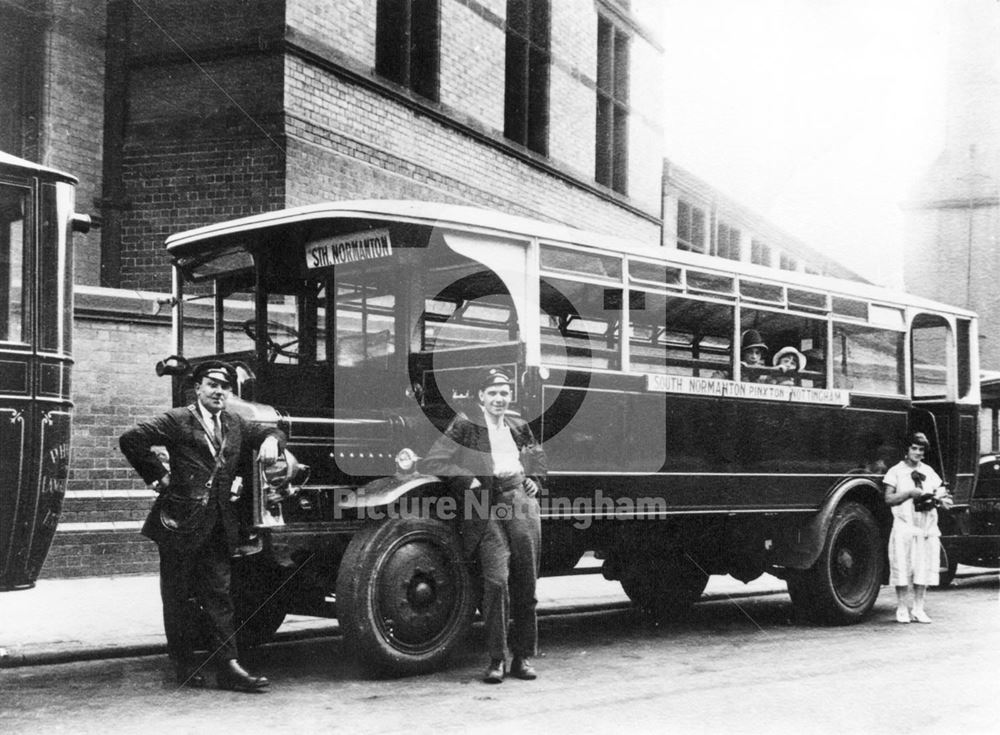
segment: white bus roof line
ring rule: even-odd
[[[411,200],[350,200],[325,202],[269,212],[205,226],[171,235],[166,240],[166,247],[171,256],[190,255],[211,249],[215,240],[308,222],[358,218],[412,223],[449,229],[534,239],[553,244],[597,249],[603,252],[698,269],[721,275],[747,277],[776,284],[816,290],[891,305],[925,309],[973,318],[977,315],[973,311],[865,282],[782,270],[685,251],[669,249],[619,237],[470,206]]]

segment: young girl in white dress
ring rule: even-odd
[[[896,620],[901,623],[932,623],[925,610],[926,588],[939,583],[940,532],[937,521],[937,505],[950,505],[950,495],[937,473],[922,461],[929,442],[924,433],[916,432],[910,435],[905,459],[889,469],[883,479],[885,490],[885,500],[891,507],[893,520],[888,549],[890,569],[890,584],[896,587],[897,599]],[[921,503],[919,498],[930,496],[935,500]],[[908,600],[911,583],[913,590],[912,607]]]

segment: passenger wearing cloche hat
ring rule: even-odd
[[[777,351],[772,359],[772,364],[783,372],[792,372],[806,369],[807,359],[802,352],[791,346],[786,346]]]
[[[772,382],[781,385],[796,385],[796,375],[800,370],[804,370],[808,359],[802,352],[791,346],[786,346],[777,351],[772,359],[772,365],[778,369],[778,373],[773,376]]]

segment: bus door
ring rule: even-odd
[[[932,445],[925,461],[941,473],[942,478],[949,482],[957,503],[969,502],[975,477],[975,466],[978,455],[978,406],[975,402],[963,403],[961,399],[968,396],[973,388],[970,364],[970,321],[958,320],[956,334],[947,320],[939,315],[921,314],[915,317],[911,326],[911,380],[913,405],[909,422],[910,431],[921,431],[928,435]]]

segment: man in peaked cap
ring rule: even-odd
[[[249,674],[239,665],[235,637],[233,604],[230,595],[231,558],[239,541],[239,521],[235,505],[230,499],[231,488],[242,464],[250,461],[254,448],[265,465],[273,464],[283,449],[285,437],[277,428],[260,426],[225,410],[236,377],[234,367],[222,361],[206,361],[194,369],[196,401],[188,406],[174,409],[130,429],[120,437],[120,448],[137,473],[159,494],[141,532],[158,544],[160,559],[160,584],[167,645],[179,686],[204,687],[206,682],[194,657],[195,620],[191,620],[189,598],[194,597],[207,615],[219,688],[247,692],[259,691],[269,684],[266,678]],[[151,449],[156,446],[165,447],[169,455],[169,469]]]
[[[547,468],[544,453],[524,420],[507,414],[513,394],[513,379],[505,367],[485,369],[477,383],[479,408],[456,416],[422,461],[421,471],[440,476],[463,507],[462,534],[465,554],[478,562],[483,577],[483,611],[489,659],[483,681],[496,684],[504,680],[510,628],[511,676],[530,681],[538,676],[529,659],[537,653],[537,633],[535,589],[540,558],[541,527],[537,495]],[[488,516],[483,518],[482,508],[489,508]]]

